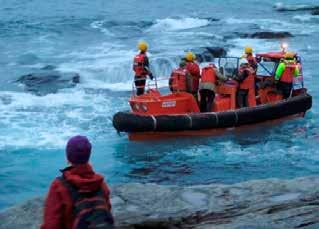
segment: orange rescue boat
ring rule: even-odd
[[[170,137],[187,136],[205,136],[210,135],[224,131],[230,128],[254,125],[264,122],[289,118],[299,116],[304,116],[305,112],[311,108],[312,104],[312,98],[304,87],[303,83],[302,70],[300,76],[295,79],[294,86],[291,95],[288,99],[282,99],[282,95],[277,91],[273,82],[275,69],[276,70],[281,58],[284,56],[284,52],[270,52],[272,53],[257,54],[258,68],[255,79],[256,83],[256,93],[248,98],[256,101],[254,106],[239,109],[236,104],[236,96],[238,88],[238,83],[233,79],[238,72],[239,58],[231,57],[226,57],[220,58],[218,62],[220,69],[229,80],[225,82],[220,82],[216,88],[216,95],[213,107],[211,112],[200,113],[198,104],[193,95],[185,92],[169,93],[166,86],[167,94],[162,94],[161,91],[166,89],[157,86],[159,79],[153,84],[149,83],[147,93],[136,97],[133,87],[133,93],[129,101],[131,111],[127,112],[119,112],[114,115],[113,120],[113,125],[118,132],[127,132],[130,140],[145,140]],[[297,56],[298,60],[301,64],[301,59]]]

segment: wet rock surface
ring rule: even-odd
[[[319,15],[319,6],[318,9],[311,12],[312,15]]]
[[[246,38],[263,39],[280,39],[293,37],[293,35],[291,33],[282,31],[278,32],[270,31],[264,31],[260,32],[257,32],[249,34],[247,33],[239,33],[238,35],[242,38]]]
[[[57,93],[59,89],[75,87],[74,86],[80,82],[80,78],[79,74],[71,72],[65,73],[57,71],[49,70],[51,67],[50,65],[49,67],[41,71],[21,76],[17,81],[17,82],[22,84],[26,87],[24,89],[29,92],[33,93],[37,95],[42,96],[52,93]]]
[[[290,5],[286,5],[282,3],[278,2],[280,3],[276,3],[273,7],[275,10],[283,12],[286,11],[306,11],[319,10],[319,6],[317,5],[298,4]]]
[[[194,52],[196,56],[196,60],[201,63],[202,62],[209,62],[214,60],[214,58],[217,58],[222,57],[227,55],[227,51],[225,48],[219,47],[202,47],[195,50],[194,51]]]
[[[115,217],[117,228],[199,228],[203,229],[214,228],[319,228],[319,176],[285,180],[273,179],[252,181],[230,185],[201,185],[184,187],[176,186],[162,186],[154,184],[128,184],[113,186],[112,193],[113,213]],[[10,208],[0,214],[0,229],[17,228],[38,228],[41,221],[43,198],[36,198],[21,205]]]

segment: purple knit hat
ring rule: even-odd
[[[66,147],[66,154],[68,161],[72,163],[73,164],[84,164],[88,162],[90,157],[91,152],[91,148],[92,148],[91,144],[87,138],[88,137],[77,135],[79,136],[75,136],[70,139],[69,140]]]

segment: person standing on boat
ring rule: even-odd
[[[253,50],[251,46],[246,46],[244,50],[244,56],[242,57],[246,58],[251,68],[256,72],[257,70],[258,65],[256,59],[253,55]]]
[[[140,95],[144,94],[144,91],[146,82],[146,78],[148,75],[152,81],[153,79],[153,75],[149,68],[149,60],[146,54],[148,47],[147,43],[143,41],[142,41],[138,43],[138,47],[139,51],[141,52],[134,57],[133,69],[135,73],[134,82],[135,80],[136,91],[136,95]]]
[[[239,108],[247,107],[250,106],[254,106],[256,105],[255,92],[255,72],[248,62],[247,59],[242,59],[241,62],[239,70],[238,75],[235,79],[239,82],[239,88],[237,92],[237,104]]]
[[[284,58],[280,63],[277,68],[275,75],[275,81],[277,89],[282,93],[284,99],[286,99],[290,97],[293,84],[293,78],[299,76],[300,72],[298,63],[297,62],[295,57],[295,53],[290,52],[286,52]]]
[[[191,93],[193,94],[196,99],[197,101],[198,99],[198,95],[197,97],[198,92],[200,76],[200,69],[198,64],[196,63],[195,62],[196,57],[194,53],[190,52],[189,52],[185,54],[186,65],[186,69],[188,70],[192,77]]]
[[[216,84],[218,79],[227,80],[227,78],[222,75],[218,70],[215,64],[209,64],[209,65],[203,68],[202,70],[201,79],[199,84],[200,104],[200,111],[203,112],[211,112],[215,96],[215,94]]]
[[[191,93],[191,83],[192,78],[189,72],[186,68],[186,63],[183,59],[179,64],[179,68],[174,69],[171,74],[169,81],[169,86],[171,91],[174,92],[187,92]]]

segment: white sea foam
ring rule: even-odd
[[[277,41],[258,39],[243,39],[237,38],[239,39],[235,39],[231,40],[232,44],[236,45],[235,46],[235,47],[229,50],[228,55],[231,56],[242,56],[243,54],[244,47],[248,45],[254,47],[254,51],[255,53],[268,52],[271,50],[278,50],[279,52],[280,45]]]
[[[105,43],[97,47],[90,47],[81,51],[74,52],[61,55],[61,58],[71,60],[58,65],[56,69],[65,72],[78,72],[81,76],[81,83],[88,87],[95,88],[105,88],[116,91],[130,91],[132,87],[132,82],[134,77],[134,73],[132,69],[132,59],[136,52],[135,50],[129,50],[125,47],[119,44],[114,44]],[[161,77],[170,75],[171,70],[177,66],[179,60],[176,56],[175,50],[174,52],[168,52],[157,54],[148,53],[150,60],[151,69],[154,75]]]
[[[71,53],[67,54],[64,54],[63,58],[71,60],[72,61],[65,62],[59,65],[57,69],[61,71],[72,71],[79,72],[81,76],[81,82],[89,83],[87,82],[91,81],[95,82],[100,81],[101,84],[106,83],[113,83],[126,82],[130,79],[132,79],[133,72],[132,71],[132,58],[137,53],[133,50],[128,50],[118,45],[109,44],[105,43],[100,46],[96,47],[90,47],[81,51]],[[100,84],[96,84],[97,88]]]
[[[297,21],[304,22],[309,22],[315,20],[319,20],[319,16],[318,15],[314,15],[307,14],[303,15],[297,15],[293,16],[293,19]]]
[[[90,24],[91,28],[96,29],[105,34],[105,35],[112,36],[113,36],[113,33],[112,33],[106,28],[104,24],[106,22],[103,20],[97,20],[99,21],[95,21]]]
[[[111,99],[102,94],[88,94],[81,88],[75,88],[60,91],[58,94],[51,94],[41,97],[26,93],[19,92],[3,91],[0,92],[1,101],[7,100],[5,103],[0,101],[0,132],[5,134],[0,134],[0,148],[14,147],[15,148],[23,147],[30,148],[38,147],[43,148],[59,148],[64,146],[67,139],[71,136],[77,134],[85,134],[90,135],[91,131],[96,132],[95,124],[90,122],[96,117],[103,117],[107,120],[110,115],[109,109],[112,109],[111,103]]]
[[[209,20],[205,19],[196,18],[192,18],[188,17],[188,18],[175,19],[171,18],[161,19],[156,20],[156,23],[150,27],[149,31],[176,31],[189,29],[207,26],[209,24]]]
[[[86,101],[85,98],[86,95],[81,90],[73,89],[67,89],[64,93],[62,89],[59,94],[49,94],[45,96],[37,96],[32,94],[20,92],[6,91],[0,91],[0,97],[5,98],[9,98],[11,102],[8,104],[0,104],[0,109],[6,109],[15,108],[42,107],[59,107],[64,105],[77,104],[82,104]]]

